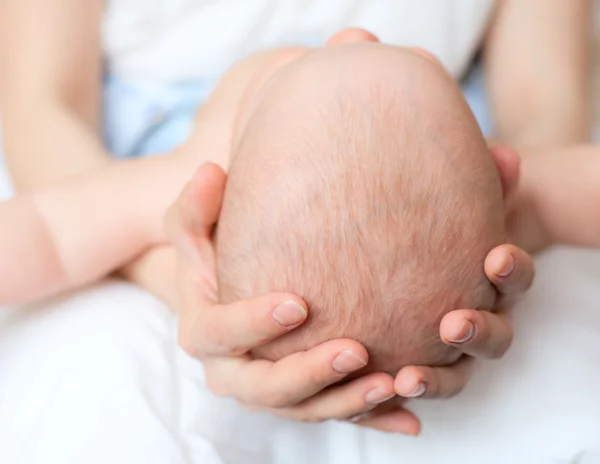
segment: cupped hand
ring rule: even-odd
[[[368,364],[368,355],[364,347],[354,340],[340,339],[327,342],[307,351],[295,353],[276,362],[252,359],[249,353],[251,349],[266,343],[300,326],[307,318],[309,309],[301,298],[288,293],[275,293],[226,305],[219,304],[215,267],[215,253],[212,239],[213,231],[218,219],[227,175],[216,165],[208,163],[202,166],[185,188],[167,216],[167,230],[178,251],[179,318],[179,341],[184,350],[204,363],[207,385],[214,394],[233,397],[249,409],[268,411],[275,415],[294,420],[315,422],[324,420],[356,418],[394,397],[394,379],[387,373],[373,373],[339,385],[334,385]],[[401,408],[394,408],[378,415],[378,421],[370,426],[390,431],[412,434],[418,432],[418,420],[413,414]]]
[[[349,419],[362,425],[386,431],[418,435],[421,425],[417,417],[402,406],[404,398],[453,396],[463,388],[470,374],[473,357],[496,358],[503,355],[512,341],[512,329],[504,311],[487,312],[464,309],[447,313],[440,325],[440,337],[444,342],[460,349],[466,356],[453,366],[443,367],[408,366],[401,370],[394,379],[383,373],[370,374],[342,385],[332,386],[369,362],[367,352],[357,341],[344,339],[327,342],[306,352],[297,353],[275,362],[252,359],[248,353],[252,348],[268,342],[296,328],[306,320],[309,310],[300,298],[289,294],[273,294],[227,305],[218,305],[212,232],[218,219],[226,178],[224,173],[217,165],[207,164],[200,168],[169,213],[168,228],[179,251],[180,273],[180,342],[187,352],[203,361],[209,388],[216,394],[232,396],[251,410],[265,410],[282,417],[303,421],[319,421],[329,419]],[[531,285],[534,273],[532,260],[528,254],[513,245],[505,244],[493,249],[485,260],[485,272],[501,294],[506,296],[521,293]],[[503,191],[508,206],[512,200],[519,180],[519,159],[515,152],[505,147],[493,147],[492,152],[502,178]]]
[[[503,356],[512,342],[513,330],[507,315],[508,297],[517,295],[527,290],[531,286],[534,276],[534,268],[532,258],[523,250],[511,244],[503,244],[493,249],[485,259],[484,270],[489,279],[496,287],[501,296],[500,307],[493,312],[468,309],[459,309],[446,314],[440,324],[440,337],[443,342],[457,348],[465,355],[455,365],[444,367],[408,366],[399,371],[395,380],[395,391],[402,398],[436,398],[452,396],[462,390],[471,374],[474,358],[494,359]],[[519,157],[515,151],[507,147],[495,146],[491,150],[502,181],[503,192],[508,213],[512,207],[519,180]],[[368,419],[372,422],[379,419],[375,416]]]
[[[471,375],[474,358],[499,358],[506,352],[512,340],[513,331],[505,311],[501,310],[494,312],[460,309],[448,313],[442,320],[440,326],[440,337],[443,342],[457,348],[465,354],[455,365],[440,367],[416,366],[406,366],[397,373],[394,383],[396,396],[389,401],[359,416],[355,420],[358,424],[386,431],[393,431],[400,420],[404,429],[415,435],[421,432],[421,424],[417,417],[405,408],[405,400],[415,398],[446,398],[461,392]],[[524,291],[531,285],[533,278],[533,265],[530,256],[522,250],[510,244],[506,244],[493,249],[486,258],[484,267],[486,274],[502,296],[515,295]]]

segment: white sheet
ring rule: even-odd
[[[600,252],[561,249],[538,258],[538,278],[531,291],[513,312],[516,332],[513,348],[501,361],[483,363],[466,390],[451,400],[414,402],[413,407],[424,420],[424,434],[417,439],[371,432],[350,424],[332,422],[319,425],[297,424],[243,411],[233,400],[214,398],[205,388],[201,365],[185,356],[175,345],[175,318],[162,304],[132,286],[114,281],[32,308],[0,309],[0,464],[179,464],[309,464],[475,463],[530,464],[563,463],[596,464],[600,462],[600,266]],[[0,156],[0,199],[9,193]]]
[[[157,301],[125,283],[113,282],[33,308],[8,311],[0,326],[0,463],[104,463],[200,463],[204,464],[335,463],[519,463],[600,462],[600,292],[600,253],[557,249],[539,259],[539,277],[532,291],[515,312],[516,337],[514,347],[502,361],[483,364],[464,393],[450,400],[414,402],[414,407],[424,419],[424,434],[418,439],[375,433],[347,424],[333,422],[319,425],[295,424],[244,411],[231,400],[215,398],[205,390],[201,365],[186,357],[175,345],[173,316]]]

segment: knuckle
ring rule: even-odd
[[[266,406],[272,408],[284,408],[294,406],[296,402],[293,396],[288,392],[280,391],[276,392],[271,390],[266,396],[263,401]]]
[[[183,316],[180,320],[178,338],[179,343],[184,350],[193,357],[199,358],[204,355],[228,355],[232,354],[232,350],[226,344],[227,337],[221,319],[208,316],[200,311],[195,311],[193,316]]]
[[[223,327],[222,321],[218,318],[203,317],[202,313],[196,313],[195,317],[182,317],[179,324],[178,339],[179,344],[187,354],[195,358],[199,358],[207,354],[218,355],[230,355],[235,354],[227,345],[226,340],[228,338]]]
[[[210,345],[212,353],[218,355],[226,355],[241,354],[227,345],[227,337],[222,325],[220,319],[215,319],[213,320],[204,320],[199,326],[202,332],[202,338],[206,343]]]

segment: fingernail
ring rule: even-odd
[[[349,350],[345,350],[340,352],[336,358],[332,361],[332,366],[335,371],[339,373],[346,374],[357,370],[365,366],[368,363],[360,357],[356,355]]]
[[[497,273],[498,277],[506,277],[508,276],[514,271],[515,267],[515,260],[511,253],[509,260],[505,263],[503,267],[501,267]]]
[[[289,300],[282,303],[276,307],[272,314],[273,319],[280,325],[287,328],[291,328],[298,325],[306,319],[307,315],[306,309],[296,302],[292,300]]]
[[[427,386],[425,382],[419,382],[418,386],[411,392],[402,396],[409,398],[415,398],[424,395],[427,389]]]
[[[389,393],[389,391],[386,391],[379,387],[376,387],[367,393],[365,397],[365,402],[370,404],[374,404],[374,405],[382,403],[394,397],[396,393]]]
[[[456,333],[454,337],[450,338],[448,341],[455,344],[461,344],[470,341],[474,336],[475,332],[475,328],[473,324],[469,321],[465,321],[462,326],[460,330]]]

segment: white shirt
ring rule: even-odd
[[[290,44],[318,45],[323,43],[330,34],[344,27],[362,27],[375,33],[383,41],[391,44],[422,47],[435,54],[455,77],[461,77],[478,48],[491,16],[494,0],[223,0],[107,0],[103,23],[103,44],[109,68],[112,72],[124,78],[160,81],[177,81],[217,77],[235,61],[254,51]]]

